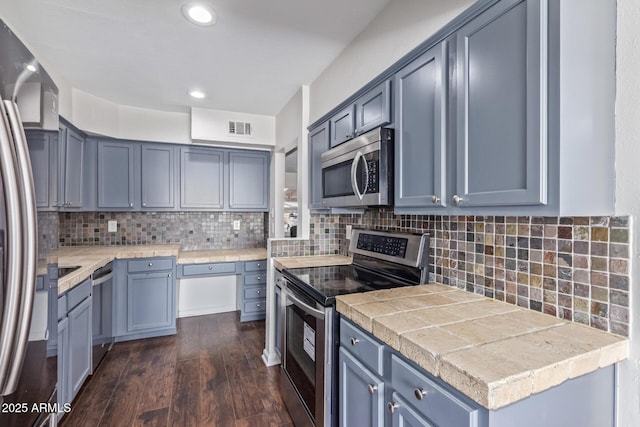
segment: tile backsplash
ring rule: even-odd
[[[430,277],[431,281],[453,286],[492,298],[625,336],[629,334],[630,250],[630,218],[625,216],[603,217],[449,216],[394,215],[392,210],[369,210],[363,215],[340,215],[336,236],[343,236],[346,225],[364,228],[417,233],[428,232],[431,236]],[[347,254],[348,240],[342,239],[339,250],[341,254]]]
[[[345,228],[340,221],[340,217],[336,215],[315,214],[310,217],[310,237],[308,240],[302,239],[271,239],[271,256],[277,257],[300,256],[323,255],[339,254],[341,245],[345,240]]]
[[[266,247],[265,218],[267,214],[263,213],[229,212],[212,213],[208,212],[68,212],[59,214],[60,222],[59,246],[92,245],[121,245],[179,243],[183,250],[212,249],[232,249]],[[107,232],[108,220],[116,220],[118,224],[118,232]],[[233,220],[240,220],[240,230],[233,230]]]

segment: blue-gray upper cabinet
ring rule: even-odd
[[[81,209],[83,205],[83,169],[84,138],[72,129],[67,127],[62,127],[59,147],[59,172],[58,201],[62,208],[66,210],[74,210]]]
[[[546,70],[546,49],[541,41],[546,39],[546,18],[541,20],[541,0],[502,0],[457,31],[457,169],[456,192],[452,197],[454,204],[461,206],[539,205],[547,202],[547,173],[546,92],[542,86]]]
[[[225,185],[224,172],[224,164],[225,152],[219,149],[197,148],[180,148],[180,209],[201,209],[212,210],[224,208],[224,189]]]
[[[390,123],[392,110],[391,105],[391,98],[392,94],[391,89],[392,85],[391,80],[387,80],[382,83],[365,94],[356,100],[355,105],[355,122],[354,137],[377,127],[385,125]]]
[[[254,211],[267,211],[269,207],[269,152],[263,151],[230,151],[229,154],[229,210]]]
[[[391,80],[387,80],[360,97],[354,102],[336,114],[329,120],[330,126],[330,146],[334,147],[365,132],[379,126],[385,125],[391,123]]]
[[[107,141],[98,141],[98,164],[97,168],[98,204],[98,209],[124,209],[133,210],[135,206],[135,151],[140,146],[129,142]]]
[[[173,146],[160,144],[143,144],[141,147],[141,181],[142,185],[141,190],[142,209],[175,208],[175,149]]]
[[[57,191],[58,171],[58,133],[36,130],[28,130],[25,132],[32,166],[37,209],[42,211],[58,209]]]
[[[335,115],[329,120],[330,132],[330,146],[334,147],[354,137],[355,121],[355,111],[353,103]]]
[[[443,41],[423,54],[396,74],[394,80],[396,106],[395,115],[395,206],[399,208],[440,207],[446,205],[446,167],[448,76],[447,67],[447,43]]]
[[[309,144],[309,209],[323,209],[322,200],[322,181],[321,154],[329,149],[329,121],[310,131],[308,138]]]

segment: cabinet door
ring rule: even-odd
[[[269,200],[269,152],[251,152],[231,151],[229,154],[229,181],[230,185],[229,198],[229,208],[241,210],[268,210]]]
[[[224,209],[224,151],[215,149],[180,148],[180,175],[181,181],[180,208],[205,209]]]
[[[77,394],[86,379],[91,372],[92,366],[92,298],[90,296],[68,313],[69,325],[69,363],[70,399],[72,400]]]
[[[64,197],[63,201],[66,209],[78,209],[82,207],[83,181],[83,161],[84,139],[71,129],[66,129],[66,140],[64,150],[64,166],[63,170],[64,182]]]
[[[127,332],[140,332],[171,327],[175,324],[174,281],[173,273],[168,272],[160,272],[156,273],[129,274],[127,280]]]
[[[322,209],[322,181],[321,154],[329,149],[329,122],[327,122],[310,132],[309,137],[309,209]]]
[[[541,19],[541,0],[507,0],[498,3],[460,29],[457,34],[457,64],[458,70],[457,95],[457,191],[453,201],[462,206],[532,205],[546,203],[547,146],[546,121],[546,89],[542,86],[547,67],[546,54],[546,42],[541,43],[541,26],[547,26]]]
[[[395,393],[393,393],[390,405],[394,405],[392,415],[392,427],[436,427],[435,425],[430,423],[428,420],[421,416],[410,407],[408,405],[404,400]]]
[[[162,208],[172,208],[175,206],[174,199],[174,183],[175,179],[174,158],[174,147],[157,144],[146,144],[142,146],[141,158],[142,164],[142,185],[141,192],[143,209]]]
[[[36,206],[39,210],[50,206],[49,180],[52,173],[51,154],[51,145],[48,134],[40,131],[25,131],[27,140],[32,169],[36,202]]]
[[[341,347],[339,351],[339,412],[340,426],[384,426],[384,385],[383,381],[373,374],[348,352]]]
[[[69,360],[69,355],[68,351],[69,347],[69,319],[66,317],[58,321],[57,326],[57,389],[58,419],[64,414],[63,409],[64,404],[72,402],[71,400],[69,389],[69,375],[70,371]]]
[[[356,110],[354,136],[364,133],[374,128],[388,124],[391,120],[391,81],[387,80],[358,99],[355,103],[355,112]]]
[[[135,161],[134,156],[136,145],[126,142],[100,141],[98,144],[98,175],[97,179],[98,189],[98,208],[134,209]]]
[[[354,105],[351,105],[338,113],[329,120],[331,133],[330,140],[330,146],[334,147],[354,137],[355,120],[354,117]]]
[[[419,57],[395,75],[394,86],[396,91],[395,148],[395,206],[400,207],[429,207],[445,205],[446,144],[447,140],[446,126],[447,110],[447,79],[446,42],[442,42]]]
[[[282,299],[282,293],[281,288],[278,283],[278,279],[276,279],[275,292],[275,350],[278,356],[281,357],[282,343],[282,309],[281,305]],[[279,273],[276,273],[276,276],[279,276]]]

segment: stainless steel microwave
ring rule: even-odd
[[[393,204],[393,130],[386,128],[377,128],[323,153],[321,157],[323,206],[328,207],[350,207],[389,206]]]

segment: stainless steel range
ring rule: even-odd
[[[337,357],[339,334],[337,316],[335,309],[335,297],[340,295],[428,283],[429,235],[421,235],[364,230],[353,230],[349,251],[354,256],[352,265],[289,269],[283,271],[285,282],[282,300],[283,355],[281,383],[281,390],[286,404],[296,426],[330,426],[337,425],[338,416],[337,395],[338,366]]]

